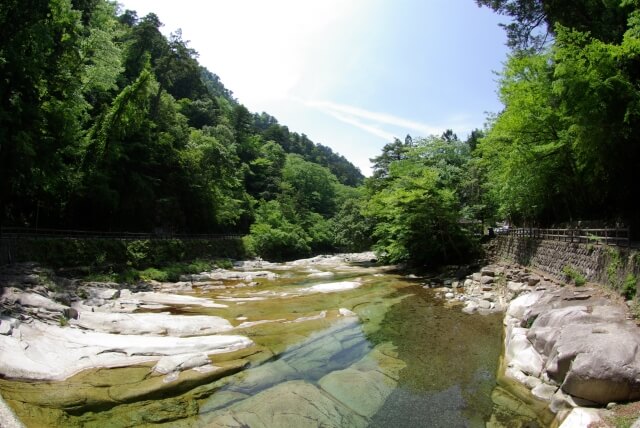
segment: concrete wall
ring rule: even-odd
[[[562,281],[566,277],[562,270],[567,266],[583,274],[587,280],[619,288],[628,276],[632,275],[636,278],[640,278],[640,255],[637,250],[596,244],[574,243],[504,235],[496,237],[493,244],[495,255],[504,260],[512,261],[541,270]]]

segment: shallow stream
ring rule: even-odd
[[[387,269],[363,263],[351,264],[328,258],[317,258],[308,261],[282,265],[268,264],[241,269],[248,275],[253,271],[268,271],[278,274],[276,279],[246,277],[206,283],[195,283],[193,289],[182,293],[226,304],[226,308],[174,305],[167,312],[184,315],[216,315],[229,320],[234,327],[232,334],[244,335],[255,343],[252,347],[231,353],[210,356],[212,364],[221,369],[209,376],[184,371],[178,380],[149,375],[153,363],[121,368],[87,370],[61,382],[24,382],[0,380],[1,393],[27,426],[78,426],[95,427],[154,426],[189,427],[212,426],[286,427],[321,426],[348,427],[484,427],[494,411],[491,395],[496,383],[496,374],[502,346],[502,316],[465,315],[458,309],[446,308],[433,290],[423,288],[420,279],[406,277]]]

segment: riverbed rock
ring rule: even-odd
[[[495,278],[491,276],[483,275],[480,279],[479,283],[480,282],[483,285],[493,284],[495,280]]]
[[[335,399],[360,415],[369,418],[376,414],[396,387],[400,372],[406,365],[403,361],[397,358],[395,347],[389,343],[384,343],[376,347],[359,361],[346,369],[332,372],[320,379],[319,384],[321,388],[327,392]]]
[[[511,317],[518,319],[522,319],[525,317],[525,313],[528,309],[539,301],[543,297],[543,293],[544,292],[540,291],[524,294],[515,299],[510,302],[507,314]]]
[[[517,294],[521,292],[525,288],[525,284],[520,282],[510,281],[507,284],[507,289]]]
[[[165,313],[131,313],[133,314],[80,311],[78,318],[70,321],[71,324],[85,329],[107,333],[130,335],[162,335],[178,337],[203,336],[230,331],[233,327],[230,322],[223,318],[215,316],[193,315],[172,315]]]
[[[476,313],[479,307],[478,303],[476,301],[470,300],[466,302],[465,301],[465,306],[462,310],[463,312],[468,314],[472,314]]]
[[[482,276],[486,276],[495,277],[496,275],[496,271],[494,267],[492,266],[484,266],[480,271],[480,272]]]
[[[178,279],[182,282],[202,282],[224,280],[234,280],[250,282],[255,278],[264,278],[270,280],[274,280],[279,276],[275,273],[270,271],[256,271],[246,272],[234,270],[217,269],[211,272],[204,272],[197,274],[181,275]]]
[[[0,316],[0,335],[11,335],[12,331],[15,326],[19,325],[19,321],[13,318],[8,317],[4,316]]]
[[[120,290],[117,288],[119,284],[106,283],[108,284],[100,284],[105,286],[104,287],[100,287],[93,285],[88,286],[84,286],[81,290],[87,293],[88,297],[89,298],[107,300],[118,298],[120,295]],[[113,286],[113,288],[108,288],[109,284]]]
[[[85,369],[100,367],[119,367],[157,360],[164,356],[198,353],[203,353],[208,355],[236,351],[250,346],[254,343],[246,337],[234,335],[223,335],[185,338],[124,335],[82,331],[76,328],[51,325],[36,321],[29,324],[22,323],[12,336],[3,336],[2,348],[0,348],[0,373],[9,378],[56,380],[65,379]]]
[[[10,304],[18,304],[24,307],[29,307],[42,309],[54,312],[62,312],[67,306],[58,303],[49,298],[42,295],[11,287],[5,289],[0,297],[0,301],[9,303]]]
[[[531,392],[533,396],[539,399],[547,401],[551,401],[551,400],[559,388],[556,386],[540,382],[539,384],[531,389]]]
[[[594,426],[603,420],[596,409],[576,408],[572,410],[559,427],[560,428],[582,428],[587,427]]]
[[[236,403],[226,409],[209,414],[201,415],[202,422],[208,426],[267,428],[276,427],[316,427],[320,426],[335,427],[341,426],[358,427],[364,427],[368,425],[368,421],[334,399],[317,387],[305,381],[298,380],[282,383]]]
[[[191,296],[170,294],[154,292],[141,292],[133,293],[128,290],[122,290],[120,297],[116,300],[116,304],[125,305],[157,304],[166,305],[174,305],[197,306],[212,308],[226,308],[229,306],[222,304],[218,304],[209,299]]]
[[[514,367],[531,376],[540,377],[543,367],[543,361],[541,356],[535,349],[527,337],[527,329],[516,327],[507,330],[505,361],[508,367]]]
[[[356,317],[357,315],[357,314],[350,310],[345,308],[339,308],[339,314],[344,317]]]
[[[640,359],[638,352],[640,337],[636,328],[626,328],[618,324],[594,324],[591,328],[578,325],[565,326],[554,343],[546,369],[550,377],[561,383],[563,391],[577,397],[605,405],[612,401],[628,401],[640,399]]]
[[[335,273],[327,271],[325,272],[315,272],[308,275],[309,278],[324,278],[331,277],[335,275]]]
[[[492,305],[490,301],[484,300],[480,299],[482,300],[478,300],[477,305],[478,303],[478,309],[491,309],[492,307]]]
[[[165,356],[159,359],[153,369],[156,373],[166,374],[204,366],[210,364],[210,361],[206,354],[201,353],[185,354]]]
[[[323,378],[318,382],[321,388],[337,401],[342,403],[357,414],[366,417],[372,417],[384,403],[387,397],[391,394],[397,383],[382,373],[376,370],[362,371],[351,368],[333,372]]]
[[[533,274],[527,278],[527,284],[529,287],[533,287],[537,285],[541,282],[541,278],[537,275]]]
[[[361,283],[356,281],[341,281],[343,282],[338,282],[317,284],[302,290],[303,291],[325,293],[337,292],[340,291],[349,290],[360,287]]]

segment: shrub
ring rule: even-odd
[[[139,278],[145,281],[153,280],[163,282],[169,280],[169,276],[167,272],[154,268],[148,268],[139,272]]]
[[[637,278],[632,274],[628,274],[624,282],[622,295],[627,299],[632,299],[636,296],[637,292]]]
[[[586,278],[579,272],[572,267],[568,265],[564,265],[563,272],[568,280],[573,280],[575,286],[583,286],[586,282]]]
[[[308,238],[302,229],[298,226],[290,224],[283,225],[283,228],[275,228],[267,224],[261,223],[257,223],[251,226],[251,234],[248,241],[251,251],[258,255],[267,259],[278,261],[292,259],[298,257],[308,256],[311,252],[311,249],[307,243]]]

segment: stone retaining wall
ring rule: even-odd
[[[615,288],[622,289],[624,281],[631,276],[637,280],[640,276],[640,255],[637,250],[596,244],[575,243],[550,240],[537,239],[507,235],[497,237],[492,244],[495,255],[499,258],[516,262],[522,265],[529,266],[543,271],[559,280],[564,280],[566,276],[563,270],[568,267],[578,272],[590,281],[609,285]]]

